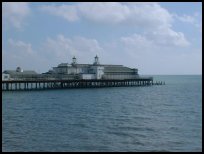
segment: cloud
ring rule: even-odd
[[[187,23],[195,24],[199,21],[197,21],[198,19],[197,18],[199,17],[199,13],[196,12],[192,15],[185,15],[187,14],[179,15],[174,13],[173,16],[173,17],[182,22]]]
[[[152,27],[170,26],[171,20],[172,22],[172,17],[170,13],[165,9],[161,7],[158,3],[130,3],[108,2],[100,2],[94,3],[91,2],[87,3],[80,3],[70,4],[64,5],[66,4],[55,6],[57,5],[52,5],[42,6],[41,9],[42,11],[50,13],[50,14],[62,17],[70,22],[73,22],[79,20],[85,19],[93,22],[100,23],[107,23],[114,24],[127,23],[137,25],[139,26]]]
[[[195,14],[190,15],[182,14],[184,15],[173,14],[173,17],[177,20],[181,22],[190,24],[194,26],[200,30],[201,28],[202,30],[202,14],[200,14],[197,12],[193,13]]]
[[[174,17],[183,22],[190,23],[194,24],[196,20],[195,17],[196,16],[185,15],[185,14],[181,16],[175,14],[174,16],[176,16]]]
[[[55,16],[60,17],[69,22],[76,22],[85,20],[96,26],[97,24],[112,25],[116,27],[120,30],[124,28],[131,29],[119,34],[118,32],[115,38],[115,32],[111,33],[112,41],[104,41],[100,42],[97,38],[89,38],[81,36],[68,37],[64,35],[60,34],[53,37],[49,37],[42,42],[42,45],[33,46],[31,42],[19,40],[10,39],[3,43],[3,47],[2,51],[3,61],[2,65],[6,65],[6,69],[10,68],[14,69],[18,66],[29,69],[39,69],[44,72],[60,63],[65,62],[71,63],[72,56],[77,56],[78,63],[92,63],[96,54],[100,57],[101,64],[120,64],[131,67],[135,67],[139,69],[139,73],[150,73],[154,74],[154,72],[167,73],[172,73],[177,71],[177,74],[194,70],[198,72],[201,67],[202,58],[200,58],[201,52],[197,53],[195,44],[189,41],[182,32],[175,30],[172,25],[179,21],[185,24],[198,24],[199,19],[202,14],[198,15],[176,15],[169,12],[158,3],[141,3],[123,2],[125,3],[114,2],[106,3],[98,2],[96,3],[72,3],[48,5],[40,6],[41,10]],[[3,3],[3,21],[4,21],[16,28],[21,29],[25,23],[25,21],[31,12],[28,3]],[[202,25],[198,27],[202,30]],[[182,66],[178,70],[178,66]],[[124,26],[118,27],[121,25],[126,25]],[[128,32],[134,32],[131,34]],[[109,40],[110,36],[107,37]],[[97,34],[92,36],[97,36]]]
[[[5,44],[4,49],[3,47],[3,52],[2,56],[3,56],[2,60],[2,65],[4,69],[14,69],[18,66],[22,67],[24,69],[29,70],[31,69],[37,71],[39,71],[35,69],[44,68],[49,60],[44,59],[37,51],[33,50],[32,44],[19,40],[14,40],[10,38]]]
[[[22,41],[16,41],[10,38],[5,46],[3,50],[4,51],[2,57],[3,55],[3,64],[9,64],[8,68],[9,67],[11,67],[11,66],[15,68],[24,64],[29,65],[30,63],[29,61],[31,60],[34,54],[32,47],[30,43],[26,43]]]
[[[130,14],[131,13],[130,10],[127,5],[123,5],[120,3],[114,2],[106,3],[102,2],[97,3],[93,3],[89,2],[91,3],[81,3],[76,6],[79,13],[82,19],[83,18],[88,19],[88,20],[101,23],[120,23],[124,21]]]
[[[182,32],[175,32],[169,28],[167,29],[163,29],[156,31],[149,32],[142,34],[134,34],[130,36],[122,37],[121,38],[121,42],[123,42],[126,46],[130,46],[133,47],[133,45],[135,49],[141,49],[141,50],[154,48],[155,47],[167,47],[171,48],[178,47],[188,47],[190,44],[189,40],[188,42],[187,40]]]
[[[69,5],[65,5],[57,6],[53,5],[50,5],[46,6],[42,6],[41,9],[42,10],[49,13],[50,14],[62,17],[71,22],[79,20],[79,18],[77,10],[75,6]]]
[[[176,32],[169,28],[164,28],[166,29],[162,29],[158,31],[155,31],[147,33],[146,36],[149,40],[152,40],[155,44],[163,46],[172,47],[172,46],[181,47],[186,47],[190,45],[190,42],[187,40],[182,32]]]
[[[14,41],[13,39],[9,39],[8,41],[9,43],[10,49],[13,53],[14,52],[17,50],[18,53],[21,52],[24,54],[32,54],[33,53],[32,48],[30,43],[26,43],[22,41]]]
[[[47,54],[48,56],[49,54],[50,59],[56,60],[61,63],[62,61],[71,63],[71,60],[73,56],[76,56],[81,63],[83,62],[87,62],[93,59],[93,58],[96,54],[100,56],[103,51],[103,48],[101,47],[96,39],[91,39],[78,36],[79,37],[67,38],[60,34],[55,38],[47,38],[47,39],[43,44],[43,50],[45,50]]]
[[[96,39],[92,38],[87,38],[79,36],[71,37],[67,37],[61,34],[57,35],[56,37],[48,38],[42,42],[42,44],[39,48],[34,50],[31,43],[23,42],[25,41],[9,39],[6,44],[3,48],[3,68],[9,68],[14,69],[18,66],[20,66],[24,69],[31,69],[36,70],[36,68],[38,72],[45,72],[61,63],[71,63],[73,55],[77,58],[78,63],[92,63],[96,54],[100,57],[100,62],[103,64],[121,64],[130,67],[134,68],[138,68],[140,74],[154,74],[155,72],[159,72],[165,74],[178,73],[176,74],[188,73],[188,68],[190,68],[190,74],[195,73],[200,71],[202,58],[199,58],[202,50],[196,51],[192,46],[186,45],[184,42],[178,43],[173,42],[179,39],[176,37],[182,37],[182,34],[174,34],[174,32],[169,31],[168,33],[172,33],[173,41],[168,42],[168,35],[161,36],[156,34],[138,34],[136,33],[132,35],[126,36],[121,37],[113,41],[102,43]],[[159,37],[164,41],[159,42]],[[168,48],[168,43],[173,44]],[[151,37],[148,35],[152,35]],[[191,70],[195,70],[194,72]]]
[[[124,36],[117,40],[114,50],[116,56],[118,53],[117,59],[120,59],[120,63],[122,63],[125,65],[138,68],[140,74],[155,74],[155,72],[161,74],[190,74],[197,73],[201,71],[201,65],[199,56],[201,53],[191,46],[186,41],[180,33],[175,34],[171,31],[167,33],[173,33],[172,36],[167,35],[162,36],[155,34],[145,34],[143,35],[139,34],[135,34],[128,36]],[[171,36],[171,39],[168,38]],[[151,37],[148,35],[152,35]],[[189,70],[186,68],[190,68]],[[129,59],[127,60],[124,59]]]
[[[66,62],[71,63],[72,59],[73,56],[77,57],[78,62],[81,63],[92,63],[94,60],[95,55],[101,56],[104,52],[103,48],[100,45],[96,39],[91,39],[78,36],[79,37],[67,38],[60,34],[53,38],[47,38],[42,44],[42,46],[35,50],[33,50],[32,45],[31,43],[27,43],[23,41],[19,40],[14,40],[10,38],[5,44],[3,50],[2,54],[3,58],[3,68],[7,69],[9,68],[14,69],[18,66],[21,66],[23,68],[30,69],[34,69],[34,70],[38,69],[42,72],[45,72],[52,67],[58,65],[59,63]]]
[[[114,24],[125,24],[130,26],[135,27],[146,35],[141,34],[141,37],[137,36],[134,40],[138,43],[141,43],[142,39],[146,39],[145,44],[156,44],[171,46],[171,45],[178,46],[187,46],[190,44],[182,32],[177,32],[172,29],[173,15],[171,14],[165,9],[160,6],[159,3],[148,3],[136,2],[132,3],[132,2],[127,3],[127,2],[122,3],[116,2],[101,2],[93,3],[80,3],[57,5],[52,5],[42,6],[40,9],[51,14],[62,17],[70,22],[73,22],[85,19],[86,20],[97,23]]]
[[[22,28],[22,27],[24,23],[24,21],[30,13],[31,11],[29,7],[28,3],[24,2],[3,2],[2,9],[3,21],[4,21],[10,25],[11,25],[18,29]]]

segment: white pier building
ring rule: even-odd
[[[81,64],[77,63],[77,61],[76,57],[72,57],[72,63],[62,63],[57,66],[58,67],[53,67],[52,69],[45,73],[39,74],[34,71],[30,70],[24,70],[19,67],[18,66],[16,70],[5,70],[2,74],[2,80],[33,80],[40,79],[57,80],[55,79],[68,80],[78,79],[87,80],[96,79],[98,80],[103,79],[108,79],[112,80],[117,79],[115,80],[131,79],[135,79],[139,77],[138,73],[138,69],[126,67],[122,65],[116,65],[100,64],[99,61],[99,57],[95,55],[94,63],[92,64]]]
[[[122,65],[110,65],[100,64],[99,61],[99,57],[95,55],[95,59],[93,64],[79,64],[78,65],[77,60],[74,56],[72,59],[72,63],[70,64],[66,63],[62,63],[57,66],[58,67],[52,67],[54,68],[45,74],[51,74],[55,75],[57,74],[66,75],[70,76],[70,78],[74,76],[75,78],[82,79],[134,79],[138,77],[138,70],[129,68]]]

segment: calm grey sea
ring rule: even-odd
[[[23,92],[2,92],[2,112],[2,131],[3,135],[2,140],[2,147],[3,151],[202,151],[202,75],[178,76],[154,76],[154,80],[161,80],[166,82],[166,85],[159,86],[137,87],[120,87],[104,88],[82,89],[71,89]]]

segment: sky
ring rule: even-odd
[[[120,64],[129,67],[138,69],[140,75],[171,75],[202,74],[202,2],[162,2],[158,3],[148,2],[64,2],[3,2],[2,9],[2,70],[14,70],[19,66],[25,70],[34,70],[39,73],[46,72],[61,63],[71,63],[74,55],[77,59],[78,63],[88,64],[94,62],[94,58],[97,54],[101,64]]]

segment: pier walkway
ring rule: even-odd
[[[13,91],[28,90],[36,90],[55,89],[60,89],[79,88],[91,88],[110,87],[119,87],[138,86],[142,86],[159,85],[166,84],[163,82],[153,82],[153,78],[151,77],[147,78],[128,79],[120,80],[102,80],[104,79],[96,80],[47,80],[43,79],[39,80],[14,80],[2,81],[2,91]]]

